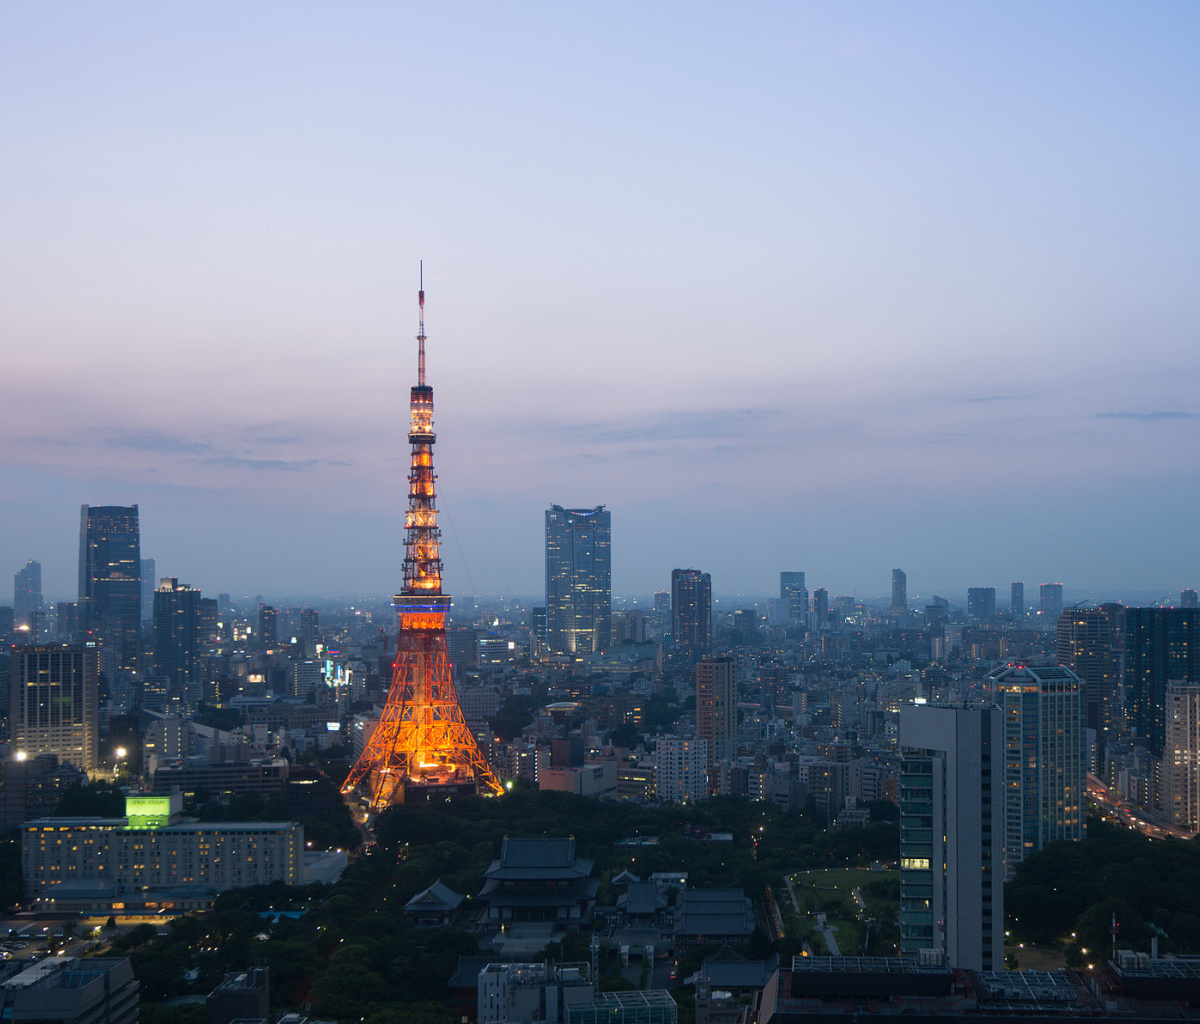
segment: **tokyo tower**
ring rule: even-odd
[[[344,784],[343,794],[358,790],[373,814],[391,805],[462,793],[501,794],[503,790],[466,723],[457,698],[448,657],[444,620],[452,600],[442,592],[433,459],[433,389],[425,383],[425,347],[423,265],[419,295],[418,382],[410,391],[410,425],[411,463],[406,527],[403,589],[393,600],[399,619],[399,636],[390,692],[379,722]]]

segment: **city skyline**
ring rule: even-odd
[[[550,503],[614,509],[613,593],[651,593],[680,565],[705,565],[717,593],[771,594],[778,571],[794,564],[829,593],[887,596],[889,567],[905,566],[912,596],[1062,579],[1075,592],[1174,592],[1195,585],[1200,545],[1187,526],[1200,474],[1181,457],[1198,435],[1195,257],[1199,11],[1184,3],[1141,9],[1068,3],[1031,6],[767,7],[744,13],[712,5],[566,10],[535,4],[471,15],[414,6],[93,9],[81,4],[6,10],[0,66],[8,140],[0,256],[10,288],[1,322],[14,386],[2,410],[0,572],[41,561],[47,597],[70,597],[72,516],[80,504],[140,506],[144,553],[205,592],[388,594],[402,575],[398,475],[406,450],[397,417],[414,327],[408,305],[417,258],[426,257],[439,403],[447,592],[537,594],[542,570],[542,512]],[[728,545],[728,510],[712,493],[735,464],[748,526]]]

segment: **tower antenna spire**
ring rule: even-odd
[[[419,260],[419,327],[418,340],[419,344],[418,355],[418,384],[423,386],[425,382],[425,344],[426,338],[424,320],[424,303],[425,299],[423,287],[423,260]]]

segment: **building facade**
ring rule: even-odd
[[[16,625],[33,627],[36,614],[42,610],[43,602],[40,561],[31,560],[14,575],[14,599],[13,608]]]
[[[1004,910],[1003,904],[1004,808],[1003,711],[993,704],[903,705],[900,710],[899,739],[901,750],[901,950],[905,954],[931,948],[943,952],[952,966],[977,970],[1003,970]]]
[[[808,616],[808,593],[805,572],[801,571],[781,571],[780,576],[780,599],[787,602],[790,622],[806,627]]]
[[[139,1018],[139,985],[128,958],[80,958],[63,956],[9,963],[0,982],[0,1018],[6,1021],[49,1022],[56,1024],[136,1024]]]
[[[689,650],[698,658],[712,649],[712,594],[710,574],[693,569],[674,569],[671,575],[671,634],[673,642]]]
[[[1055,625],[1064,608],[1063,596],[1063,585],[1059,583],[1042,583],[1040,587],[1040,614],[1044,625]]]
[[[1169,822],[1177,827],[1195,833],[1200,832],[1200,685],[1171,682],[1166,690],[1164,761],[1163,768],[1163,809]]]
[[[99,638],[116,652],[118,669],[129,672],[137,671],[140,642],[141,608],[141,563],[138,506],[83,506],[81,510],[79,573],[79,603],[82,629],[94,639]]]
[[[611,514],[601,505],[591,509],[568,509],[555,505],[545,512],[546,544],[545,587],[546,597],[546,644],[549,653],[555,655],[578,655],[602,652],[610,646],[611,632]]]
[[[707,768],[710,782],[715,781],[714,763],[732,758],[735,753],[737,729],[737,664],[732,657],[704,658],[696,666],[696,736],[707,743]]]
[[[1023,582],[1016,581],[1011,584],[1010,609],[1012,617],[1016,620],[1021,621],[1025,618],[1025,611],[1024,588]]]
[[[202,649],[201,594],[199,590],[180,584],[176,578],[163,578],[153,596],[154,670],[156,676],[170,680],[170,685],[181,689],[187,703],[193,707],[200,702],[203,678],[201,656]]]
[[[659,801],[671,803],[693,803],[705,800],[709,794],[707,742],[703,739],[694,739],[671,736],[662,736],[657,739],[655,755],[656,777],[656,794]]]
[[[98,724],[99,720],[98,651],[94,643],[68,645],[30,645],[14,648],[10,670],[10,738],[16,759],[26,759],[50,753],[84,771],[94,771],[98,766]]]
[[[967,607],[967,613],[969,617],[983,621],[990,621],[994,619],[996,606],[995,587],[968,588]]]
[[[1077,675],[1083,684],[1086,704],[1086,727],[1096,731],[1101,746],[1122,731],[1123,715],[1119,700],[1119,689],[1122,676],[1125,610],[1123,605],[1111,603],[1097,606],[1067,608],[1059,617],[1056,629],[1056,658]]]
[[[98,882],[114,884],[121,890],[200,885],[220,890],[282,881],[292,886],[302,881],[303,828],[298,822],[180,822],[181,797],[126,797],[126,818],[46,817],[22,824],[22,869],[26,892],[34,896],[62,882]]]
[[[897,567],[892,574],[892,588],[891,613],[896,614],[906,612],[908,607],[907,602],[906,573]]]
[[[1059,840],[1080,841],[1085,837],[1087,748],[1083,684],[1071,669],[1060,665],[1030,666],[1010,664],[991,671],[988,678],[993,697],[1004,713],[1004,797],[1005,877],[1010,880],[1019,863],[1048,843]]]
[[[1166,722],[1166,690],[1169,681],[1200,683],[1200,610],[1173,608],[1127,608],[1125,619],[1125,683],[1128,725],[1137,736],[1146,738],[1149,754],[1162,759],[1165,742]]]

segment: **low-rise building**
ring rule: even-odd
[[[83,880],[115,883],[120,890],[197,885],[219,890],[282,881],[290,885],[302,882],[303,827],[298,822],[202,822],[180,819],[180,794],[165,796],[128,796],[125,818],[42,818],[22,824],[22,867],[26,891],[34,896],[61,882]]]
[[[591,763],[578,766],[558,768],[544,768],[540,771],[538,779],[539,789],[568,792],[576,795],[600,798],[615,798],[617,794],[617,766],[615,761]]]
[[[53,957],[38,961],[31,966],[29,961],[8,964],[0,980],[0,1020],[60,1024],[135,1024],[138,1019],[139,987],[128,958],[97,958]]]
[[[283,794],[289,771],[289,762],[281,757],[265,758],[229,759],[229,748],[222,748],[221,755],[227,758],[223,760],[191,757],[179,761],[160,763],[153,775],[153,789],[155,794],[168,794],[177,789],[189,799],[194,799],[197,792],[207,793],[208,798],[228,802],[232,797],[253,794],[266,799]]]

